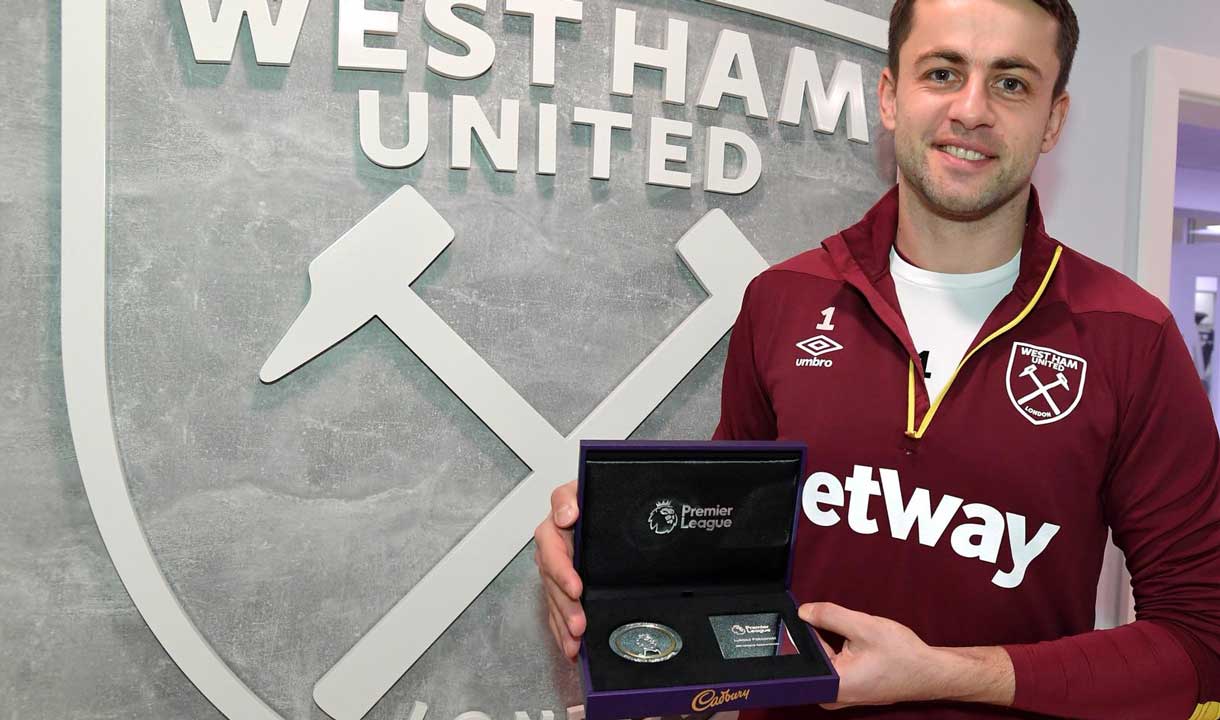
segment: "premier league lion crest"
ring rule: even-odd
[[[663,535],[671,532],[677,527],[677,515],[670,500],[663,500],[657,502],[655,507],[648,516],[648,524],[650,529],[658,535]]]
[[[1007,393],[1015,408],[1034,425],[1043,425],[1059,421],[1071,414],[1080,402],[1087,374],[1087,361],[1080,357],[1051,349],[1015,341],[1012,347],[1006,378]]]

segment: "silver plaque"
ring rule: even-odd
[[[723,658],[727,660],[743,658],[796,655],[799,651],[781,615],[774,612],[710,616],[709,620],[715,633]]]
[[[670,659],[679,653],[682,647],[682,637],[673,629],[662,624],[647,622],[635,622],[621,626],[611,633],[609,644],[614,652],[625,659],[635,662],[660,662]]]

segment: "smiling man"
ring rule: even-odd
[[[1220,667],[1220,440],[1190,357],[1166,307],[1120,274],[1080,255],[1046,234],[1031,178],[1037,159],[1056,145],[1071,105],[1066,86],[1078,35],[1076,17],[1067,0],[897,0],[891,15],[889,63],[878,84],[882,122],[894,134],[899,183],[856,225],[760,275],[748,289],[729,347],[717,439],[800,439],[809,443],[812,473],[805,485],[792,584],[804,618],[825,637],[841,679],[837,717],[904,718],[1061,717],[1179,719],[1220,715]],[[584,628],[580,581],[571,564],[570,527],[577,515],[574,488],[555,491],[552,515],[536,530],[537,556],[556,640],[574,657]],[[1093,632],[1095,593],[1108,531],[1125,553],[1136,593],[1137,621],[1121,628]],[[776,717],[816,717],[819,707],[771,710]]]

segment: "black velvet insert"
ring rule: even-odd
[[[829,675],[829,667],[806,626],[798,617],[790,595],[784,591],[741,594],[671,595],[660,596],[610,592],[585,596],[584,603],[588,624],[584,639],[592,686],[600,691],[643,689]],[[727,659],[723,657],[709,617],[716,615],[777,611],[785,622],[799,651],[796,655]],[[615,629],[630,622],[657,622],[671,627],[681,635],[684,647],[674,658],[658,663],[639,663],[620,658],[609,646],[609,635]]]
[[[782,590],[786,581],[801,468],[800,451],[637,451],[617,449],[588,449],[582,471],[582,506],[578,533],[576,565],[588,588],[657,586],[696,587],[723,585],[764,585],[769,589]]]

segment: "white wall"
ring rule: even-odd
[[[1069,88],[1073,101],[1061,146],[1044,157],[1034,178],[1047,208],[1048,230],[1065,243],[1111,266],[1131,272],[1133,260],[1125,241],[1128,229],[1125,210],[1129,201],[1130,159],[1133,145],[1133,119],[1140,115],[1132,100],[1136,90],[1134,56],[1148,45],[1163,45],[1220,58],[1220,4],[1215,0],[1174,0],[1161,4],[1138,0],[1073,0],[1082,28],[1081,43]]]

